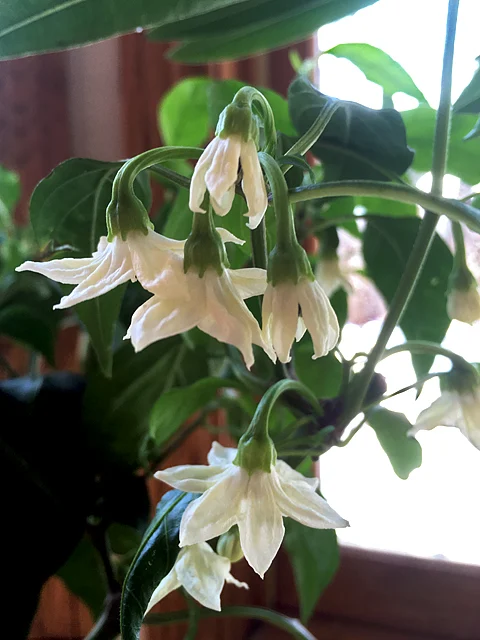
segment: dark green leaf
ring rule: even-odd
[[[158,113],[159,129],[166,145],[179,146],[199,146],[206,141],[209,131],[209,116],[207,104],[207,93],[211,80],[203,77],[191,77],[183,80],[176,84],[165,96],[159,106]]]
[[[342,365],[333,354],[314,360],[312,359],[313,351],[311,340],[304,339],[295,346],[294,355],[294,360],[295,370],[299,379],[319,398],[325,399],[334,397],[338,395],[342,379]]]
[[[346,58],[361,70],[368,80],[381,86],[386,96],[392,96],[397,92],[402,92],[416,98],[419,102],[427,103],[426,98],[416,85],[411,77],[402,66],[381,49],[365,43],[347,43],[337,45],[330,49],[323,52],[341,58]]]
[[[116,325],[119,314],[123,296],[126,288],[126,284],[114,289],[101,296],[86,301],[75,306],[75,311],[88,332],[101,371],[106,377],[110,377],[112,372],[113,354],[113,344],[115,333]]]
[[[340,288],[332,295],[330,301],[335,312],[341,329],[347,321],[348,311],[348,295],[344,288]]]
[[[401,320],[400,325],[407,339],[411,340],[418,339],[441,343],[450,323],[446,310],[446,293],[453,260],[451,252],[439,236],[436,234],[429,254],[409,304]],[[368,273],[389,304],[392,300],[404,271],[421,223],[419,219],[411,218],[399,219],[378,217],[369,221],[364,236],[364,255]],[[434,358],[426,355],[414,355],[413,361],[417,375],[424,375],[430,368]]]
[[[471,81],[463,91],[455,103],[453,107],[454,112],[459,113],[467,113],[480,114],[480,66],[478,67]]]
[[[422,450],[420,445],[415,438],[407,436],[407,432],[412,426],[403,414],[391,411],[379,406],[368,411],[368,423],[374,430],[381,445],[388,457],[396,474],[403,479],[407,479],[410,473],[415,469],[421,466],[422,460]]]
[[[286,527],[285,544],[293,568],[298,596],[300,604],[301,619],[303,623],[307,623],[313,612],[320,597],[335,575],[339,564],[339,555],[336,534],[334,530],[327,530],[310,529],[291,519],[287,519],[285,523]]]
[[[41,309],[29,304],[27,299],[24,304],[20,303],[4,306],[0,310],[0,335],[5,335],[21,343],[27,347],[43,355],[50,364],[54,365],[55,330],[55,326],[49,321],[49,317],[42,313]]]
[[[168,216],[164,227],[162,233],[168,237],[179,240],[185,240],[188,236],[192,227],[193,215],[188,206],[189,198],[189,192],[185,189],[181,189],[176,193],[174,201],[168,213]]]
[[[148,603],[153,592],[160,582],[169,572],[173,566],[179,551],[179,528],[182,515],[189,503],[198,496],[194,494],[187,494],[177,491],[169,491],[158,504],[155,516],[146,533],[125,580],[123,591],[121,609],[121,628],[123,640],[138,640],[143,617]]]
[[[172,389],[162,395],[153,407],[150,418],[150,432],[157,446],[161,446],[196,412],[206,407],[216,396],[219,389],[227,387],[238,387],[237,382],[219,378],[205,378],[187,387]]]
[[[402,175],[413,161],[413,151],[407,146],[405,128],[399,113],[392,109],[373,110],[353,102],[340,101],[340,108],[335,112],[320,139],[312,148],[313,154],[323,162],[325,180],[358,179],[374,179],[383,180],[394,175]],[[299,134],[304,134],[311,126],[329,99],[319,91],[304,77],[298,77],[289,87],[289,107],[292,121]]]
[[[124,343],[114,356],[112,372],[112,377],[108,379],[98,372],[88,374],[85,398],[85,416],[89,426],[91,443],[93,447],[106,462],[133,469],[140,465],[140,452],[148,433],[148,422],[151,409],[164,390],[170,379],[177,359],[181,338],[175,337],[151,345],[136,355],[130,343]]]
[[[190,40],[173,49],[170,54],[175,61],[194,63],[245,57],[270,49],[277,48],[309,36],[323,25],[341,18],[375,2],[375,0],[298,0],[294,3],[289,0],[268,0],[260,4],[251,0],[242,7],[243,12],[233,16],[220,16],[219,29],[212,20],[204,37]],[[213,29],[216,35],[211,34]]]
[[[99,554],[88,537],[84,536],[72,553],[66,562],[57,572],[58,577],[60,577],[71,592],[83,601],[90,610],[94,619],[98,618],[102,611],[105,598],[107,594],[107,587],[105,574],[102,562]]]
[[[475,139],[467,142],[463,139],[475,128],[477,118],[473,115],[463,114],[454,114],[452,119],[447,166],[447,173],[457,176],[467,183],[473,185],[480,181],[480,139]],[[415,156],[412,168],[420,172],[430,172],[432,165],[432,142],[434,134],[436,111],[427,107],[419,107],[418,109],[402,112],[402,116],[406,126],[408,143],[415,151]]]

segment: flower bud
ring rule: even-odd
[[[240,541],[238,527],[236,526],[220,536],[218,541],[216,550],[217,554],[227,558],[232,563],[240,561],[244,556],[241,546]]]
[[[480,319],[480,296],[475,279],[469,270],[465,265],[458,268],[455,268],[450,277],[449,288],[447,300],[447,312],[450,318],[471,324]]]

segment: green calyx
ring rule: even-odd
[[[184,253],[184,272],[186,273],[191,269],[197,271],[200,278],[202,278],[208,269],[214,269],[220,276],[224,269],[230,267],[223,242],[213,223],[213,218],[210,204],[206,213],[195,213],[191,232],[185,244]]]
[[[465,263],[465,265],[454,266],[449,278],[448,290],[450,292],[454,290],[463,291],[467,291],[472,288],[476,288],[477,284],[474,277],[468,268]]]
[[[233,563],[240,561],[244,556],[240,542],[238,526],[234,526],[228,531],[220,536],[217,545],[216,550],[217,554],[227,558]]]
[[[441,385],[443,389],[456,392],[460,394],[472,394],[480,385],[480,378],[478,373],[471,364],[468,368],[454,366],[450,372],[441,379]]]
[[[112,193],[112,198],[106,210],[106,221],[108,232],[108,240],[111,241],[114,236],[120,236],[124,241],[130,231],[139,231],[146,235],[150,229],[153,229],[153,225],[143,204],[128,185],[114,185]]]
[[[267,271],[267,279],[274,287],[282,283],[290,282],[296,285],[301,279],[306,278],[312,282],[315,278],[306,252],[295,239],[286,245],[282,244],[277,244],[271,252],[269,256]]]
[[[261,471],[270,473],[272,468],[276,463],[277,456],[274,444],[267,432],[266,425],[263,433],[249,433],[250,429],[242,436],[239,442],[237,455],[233,462],[244,469],[251,475],[257,471]]]
[[[253,113],[249,102],[231,102],[222,112],[219,117],[215,134],[221,138],[226,138],[233,135],[237,135],[241,137],[243,141],[247,142],[252,139],[258,147],[259,135],[259,128],[257,118]]]

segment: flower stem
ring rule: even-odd
[[[408,351],[412,353],[425,354],[436,356],[437,355],[443,356],[449,358],[453,366],[457,368],[476,372],[476,368],[461,356],[454,352],[437,344],[431,342],[419,340],[411,340],[391,348],[384,351],[379,360],[383,360],[391,356],[404,351]]]
[[[314,636],[297,620],[266,608],[249,606],[233,606],[231,607],[224,607],[222,611],[218,612],[212,610],[202,609],[199,612],[199,618],[220,618],[235,617],[260,620],[268,623],[290,634],[297,640],[316,640]],[[189,611],[176,611],[164,614],[150,614],[144,619],[144,623],[148,625],[166,625],[174,623],[179,623],[188,621],[189,617]]]
[[[304,155],[317,141],[324,131],[334,114],[340,106],[340,102],[330,98],[321,110],[318,116],[312,125],[292,146],[286,153],[285,155]],[[281,168],[285,172],[292,166],[289,165]]]
[[[289,198],[291,203],[301,202],[321,198],[328,198],[338,196],[354,196],[377,197],[421,206],[436,215],[446,215],[452,220],[465,223],[477,232],[480,232],[480,214],[479,210],[460,201],[444,198],[438,195],[429,194],[408,185],[365,180],[346,180],[335,182],[328,182],[295,188],[289,191]],[[350,219],[355,220],[353,214]]]
[[[438,217],[431,211],[427,210],[423,219],[412,251],[376,343],[369,355],[364,368],[358,376],[355,384],[347,398],[344,414],[341,418],[341,426],[345,426],[361,411],[362,405],[376,366],[382,355],[389,339],[407,306],[415,287],[429,252],[434,235]],[[446,165],[451,113],[451,90],[454,47],[459,0],[449,0],[439,108],[437,112],[433,150],[432,175],[432,198],[441,194]],[[396,189],[403,189],[403,185],[391,185]]]
[[[268,251],[266,233],[265,217],[263,218],[257,228],[251,231],[251,239],[252,249],[253,263],[256,268],[267,269]]]
[[[465,244],[463,231],[460,223],[456,222],[451,223],[455,249],[454,260],[454,269],[468,269],[466,258]]]

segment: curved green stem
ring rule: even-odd
[[[454,242],[455,249],[454,260],[454,269],[468,269],[466,258],[465,244],[463,231],[460,223],[456,222],[452,222],[452,231]]]
[[[267,177],[271,189],[276,220],[277,237],[276,240],[278,246],[289,247],[292,242],[296,242],[296,236],[293,212],[289,202],[288,187],[283,174],[277,162],[268,154],[261,152],[258,155],[260,163]]]
[[[233,98],[232,103],[246,103],[252,108],[254,104],[257,106],[264,128],[266,144],[264,151],[270,155],[275,155],[276,139],[276,130],[273,112],[268,101],[262,93],[257,89],[251,86],[247,86],[240,89]]]
[[[378,360],[383,360],[391,356],[401,352],[408,351],[413,353],[433,355],[433,356],[440,355],[450,359],[454,367],[462,369],[476,372],[476,368],[470,363],[458,354],[437,344],[431,342],[419,340],[411,340],[386,350]]]
[[[369,355],[364,368],[358,376],[347,397],[345,411],[340,421],[340,426],[345,426],[361,411],[364,399],[377,364],[395,327],[399,323],[412,295],[433,241],[437,220],[434,209],[431,205],[426,212],[410,256],[376,343]],[[440,101],[436,121],[433,151],[432,176],[432,192],[430,199],[436,202],[441,193],[446,164],[450,126],[451,106],[451,90],[454,47],[459,0],[449,0],[443,63]],[[404,191],[404,185],[391,185],[394,189]],[[458,206],[465,207],[464,203],[458,203]]]
[[[312,125],[292,146],[286,153],[285,155],[304,155],[317,141],[324,131],[334,114],[340,106],[340,103],[334,99],[329,99],[320,112],[318,116]],[[290,167],[290,166],[282,168],[285,173]]]
[[[252,255],[254,267],[267,270],[268,253],[265,218],[264,216],[256,229],[251,230]]]
[[[260,620],[268,623],[290,634],[297,640],[317,640],[314,636],[297,620],[271,610],[259,607],[247,606],[234,606],[225,608],[219,612],[207,609],[201,609],[199,612],[199,618],[219,618],[236,617]],[[144,623],[148,625],[165,625],[184,622],[188,621],[189,614],[188,611],[176,611],[171,613],[161,614],[150,614],[144,619]]]
[[[173,170],[167,168],[160,165],[154,165],[149,167],[149,171],[155,175],[160,176],[176,185],[184,188],[189,190],[191,181],[188,177],[184,176]]]
[[[417,205],[438,216],[445,215],[455,221],[465,223],[480,234],[480,214],[479,210],[462,202],[446,198],[433,194],[429,194],[407,185],[364,180],[347,180],[335,182],[328,182],[301,187],[291,190],[289,196],[291,203],[300,202],[320,198],[326,198],[338,196],[354,196],[377,197]]]

